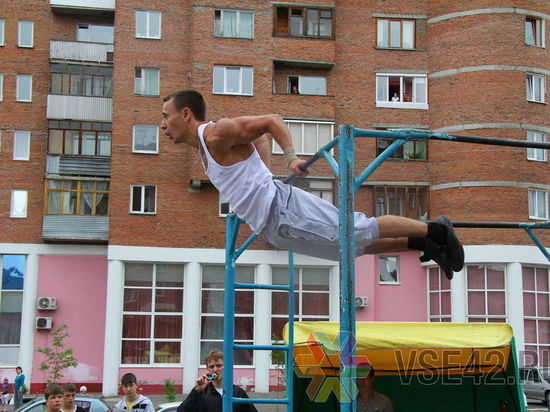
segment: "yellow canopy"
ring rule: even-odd
[[[368,363],[373,366],[379,375],[430,373],[471,374],[498,372],[506,370],[510,351],[510,343],[513,336],[512,328],[508,324],[490,323],[434,323],[412,322],[357,322],[356,331],[357,335],[356,342],[357,364]],[[340,369],[339,338],[339,322],[294,322],[295,365],[303,376],[322,375],[337,375]],[[288,342],[288,323],[283,330],[284,339]]]

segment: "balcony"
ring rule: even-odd
[[[103,12],[115,12],[115,0],[50,0],[50,4],[54,12],[69,13],[81,13],[79,12],[88,13],[100,14]]]
[[[92,43],[73,41],[64,41],[50,40],[50,59],[54,60],[103,63],[112,63],[113,59],[112,53],[113,49],[113,44],[97,43]]]
[[[49,94],[47,101],[47,119],[68,119],[84,121],[112,122],[112,98],[100,97],[75,96],[71,95],[55,95]]]
[[[47,155],[46,170],[46,174],[63,175],[94,176],[109,177],[111,172],[111,161],[110,157],[89,157],[81,156],[59,155]]]
[[[51,215],[45,215],[43,219],[42,238],[45,241],[67,242],[67,241],[103,243],[108,241],[109,218],[106,216],[73,216]]]

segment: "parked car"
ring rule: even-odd
[[[550,405],[550,367],[525,367],[519,369],[520,380],[524,393],[529,400],[539,400],[548,405]]]
[[[76,395],[75,400],[75,404],[81,407],[87,412],[111,412],[111,407],[104,402],[103,400],[89,396],[83,395]],[[17,412],[42,412],[45,410],[46,402],[44,397],[38,397],[24,404],[15,411]]]
[[[156,409],[156,412],[176,412],[176,411],[178,407],[181,403],[181,401],[177,402],[172,402],[160,404]]]

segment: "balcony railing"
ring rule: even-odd
[[[55,95],[49,94],[47,104],[47,119],[68,119],[85,121],[112,122],[112,98],[98,97],[75,96],[69,95]]]
[[[74,41],[66,41],[50,40],[50,59],[76,61],[103,63],[112,61],[113,44],[80,42]]]
[[[50,215],[45,215],[43,219],[42,238],[46,241],[64,241],[97,242],[104,242],[108,241],[109,222],[109,217],[105,216],[72,216]]]
[[[105,11],[115,11],[115,0],[50,0],[50,4],[52,8],[65,9],[65,8],[72,9],[92,10]]]

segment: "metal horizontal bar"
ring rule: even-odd
[[[457,228],[501,228],[505,229],[518,228],[525,228],[527,227],[535,229],[538,228],[550,228],[550,222],[533,223],[511,222],[480,222],[458,221],[453,221],[452,225]]]
[[[288,285],[277,285],[261,284],[245,283],[235,282],[235,288],[238,289],[253,289],[274,290],[290,291],[290,286]]]
[[[232,397],[233,403],[248,404],[256,404],[254,403],[261,404],[288,404],[289,400],[286,398],[277,399],[261,398],[238,398]]]
[[[233,347],[237,350],[283,350],[287,351],[292,347],[289,345],[258,345],[238,344],[234,344]]]
[[[492,145],[518,147],[550,149],[550,142],[538,142],[513,139],[507,139],[466,135],[459,135],[444,133],[436,133],[428,131],[414,130],[386,130],[388,131],[378,130],[353,129],[353,133],[354,137],[365,137],[409,140],[414,139],[426,139],[452,141],[460,142]]]

